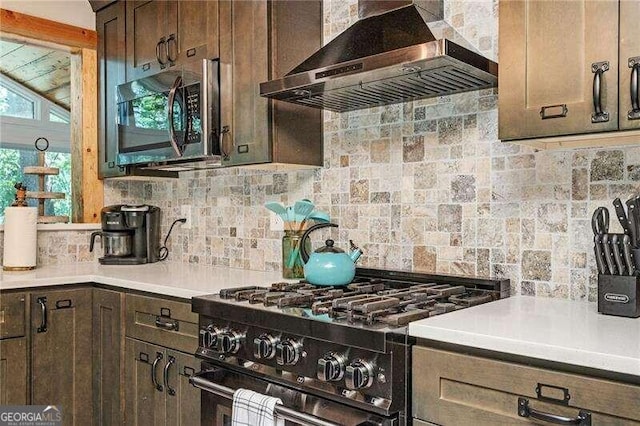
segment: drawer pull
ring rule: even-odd
[[[601,123],[609,121],[609,113],[602,108],[602,91],[603,93],[602,84],[603,74],[609,70],[609,62],[605,61],[592,64],[592,73],[594,74],[593,83],[593,100],[594,112],[591,116],[591,123]]]
[[[165,365],[163,372],[163,381],[169,395],[173,396],[177,395],[175,389],[170,386],[169,383],[169,370],[172,364],[176,363],[176,359],[172,356],[168,356],[168,361]]]
[[[580,410],[577,417],[567,417],[535,410],[529,406],[529,402],[528,398],[518,397],[518,416],[526,418],[531,417],[531,418],[555,424],[568,425],[591,426],[591,413],[584,410]]]
[[[47,298],[45,297],[38,297],[36,302],[40,305],[41,311],[41,323],[39,327],[37,329],[37,333],[42,333],[47,331],[48,324],[47,317],[47,305],[46,307]]]
[[[160,316],[156,316],[156,318],[155,323],[156,327],[169,331],[178,331],[179,329],[179,323],[177,320],[169,318],[170,317]]]
[[[156,372],[158,364],[163,358],[163,354],[161,352],[157,352],[156,357],[152,364],[151,373],[151,377],[152,383],[156,390],[160,392],[164,391],[163,390],[163,386],[156,380]]]
[[[640,57],[636,57],[634,58],[629,58],[628,65],[631,70],[630,86],[631,104],[632,109],[628,113],[628,120],[635,120],[640,119],[640,93],[639,84],[640,62]]]

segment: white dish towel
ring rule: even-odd
[[[284,426],[284,419],[278,419],[274,412],[276,404],[282,404],[281,399],[265,395],[246,389],[237,389],[234,393],[232,411],[232,426]]]

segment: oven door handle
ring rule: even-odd
[[[277,417],[307,426],[339,426],[338,424],[327,421],[318,417],[297,411],[278,404],[274,410]],[[190,377],[189,382],[195,387],[229,400],[233,400],[235,390],[231,388],[212,382],[200,376],[202,374],[211,372],[209,371],[204,371]]]

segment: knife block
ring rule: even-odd
[[[635,318],[640,317],[640,277],[636,276],[606,275],[598,275],[598,312],[603,314]]]

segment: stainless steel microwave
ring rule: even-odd
[[[220,120],[219,60],[206,60],[172,69],[118,86],[117,94],[118,146],[117,164],[122,166],[127,165],[146,166],[151,167],[177,163],[197,161],[205,159],[211,163],[220,162],[219,126]]]

